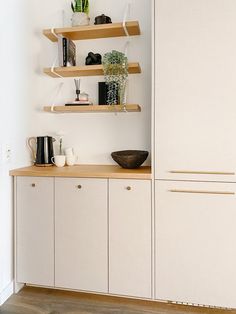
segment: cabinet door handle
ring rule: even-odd
[[[32,187],[36,187],[36,184],[34,183],[31,184]]]
[[[207,194],[224,195],[235,195],[235,192],[221,191],[215,191],[199,190],[188,190],[176,189],[172,189],[170,190],[169,191],[169,192],[176,193],[182,193],[203,194]]]
[[[215,175],[235,175],[235,172],[226,172],[210,171],[203,171],[181,170],[173,170],[169,171],[169,173],[178,174],[197,174],[208,175],[206,174]]]
[[[132,187],[128,186],[125,188],[129,191],[132,189],[130,188]]]
[[[82,185],[77,185],[78,190],[79,189],[82,189]]]

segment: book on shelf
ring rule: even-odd
[[[75,66],[76,64],[76,47],[75,43],[71,40],[61,35],[59,35],[58,38],[58,62],[60,67]]]
[[[93,105],[93,103],[89,101],[81,100],[77,101],[73,101],[69,103],[66,103],[65,106],[84,106]]]

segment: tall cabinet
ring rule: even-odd
[[[236,95],[235,91],[236,77],[236,2],[231,0],[155,0],[155,7],[155,152],[155,298],[165,300],[226,307],[236,307],[236,300],[232,293],[236,285],[236,275],[234,267],[236,263],[236,229],[234,225],[236,218],[235,180],[236,164],[235,136],[236,132]]]
[[[216,181],[235,181],[236,163],[236,150],[235,145],[236,123],[235,97],[236,65],[235,59],[236,53],[236,3],[232,0],[221,0],[217,1],[211,0],[155,0],[156,12],[155,16],[156,28],[155,53],[156,61],[155,76],[156,105],[155,109],[156,125],[155,132],[156,152],[156,162],[155,175],[156,179],[190,179]]]

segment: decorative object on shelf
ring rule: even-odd
[[[94,23],[95,25],[102,24],[108,24],[112,23],[111,19],[110,17],[105,15],[106,14],[102,14],[102,15],[95,17],[95,21]]]
[[[98,65],[102,63],[102,56],[99,54],[98,53],[94,54],[93,52],[89,52],[87,57],[86,58],[85,64],[88,65]]]
[[[113,105],[117,104],[117,89],[118,91],[118,104],[125,106],[125,93],[128,75],[128,60],[124,53],[114,50],[113,51],[105,54],[103,58],[103,66],[105,81],[108,85],[108,89],[107,96],[108,94],[107,105]]]
[[[74,0],[74,4],[72,1],[71,3],[71,7],[73,12],[72,19],[72,26],[89,25],[89,23],[90,19],[88,15],[89,13],[89,0]]]
[[[92,102],[89,101],[89,96],[88,94],[84,92],[80,93],[80,79],[74,79],[76,90],[76,96],[75,101],[69,102],[71,103],[66,103],[65,106],[83,106],[92,105]]]
[[[80,89],[80,79],[74,79],[76,90],[76,96],[75,101],[79,101]]]
[[[83,92],[81,94],[80,92],[79,99],[81,101],[88,101],[89,99],[88,100],[89,96],[87,93]]]
[[[147,158],[149,153],[148,151],[136,150],[123,150],[125,151],[120,151],[112,152],[111,155],[114,161],[118,163],[122,168],[132,169],[140,167]]]
[[[99,103],[97,104],[102,105],[108,105],[108,87],[110,83],[107,84],[106,82],[98,82],[98,93]],[[118,103],[118,89],[116,89],[116,95],[114,95],[116,99],[116,103]],[[115,93],[115,90],[114,91]]]

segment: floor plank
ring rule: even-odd
[[[0,309],[0,314],[96,314],[106,314],[110,313],[117,314],[197,314],[236,314],[236,310],[227,310],[204,308],[200,308],[188,306],[145,301],[125,299],[123,298],[102,296],[89,294],[63,291],[29,287],[26,287],[17,294],[12,296]]]

